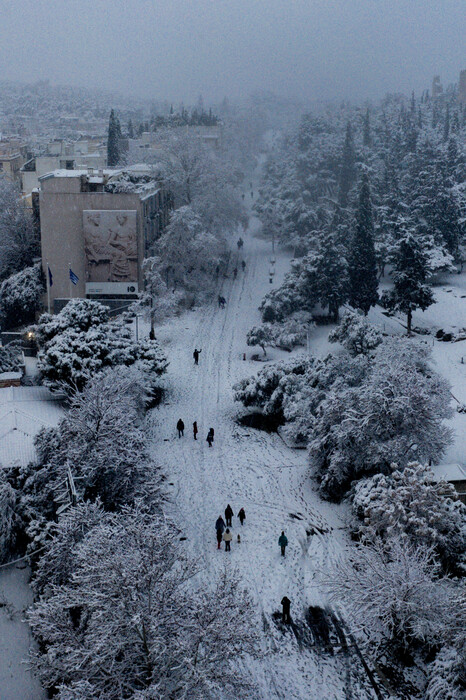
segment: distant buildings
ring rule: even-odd
[[[153,253],[153,245],[167,224],[172,204],[171,196],[154,179],[150,166],[138,165],[127,168],[66,170],[57,170],[39,177],[42,262],[44,272],[47,276],[47,264],[52,277],[49,297],[57,310],[61,305],[56,299],[67,299],[71,296],[101,299],[134,299],[143,284],[142,264],[143,258]],[[78,279],[72,284],[69,269]]]
[[[19,139],[0,139],[0,175],[2,175],[9,181],[15,184],[19,185],[20,181],[20,169],[27,157],[27,147],[25,143]]]
[[[106,167],[106,151],[104,143],[99,139],[82,139],[72,142],[61,139],[56,139],[48,143],[43,153],[35,156],[24,163],[20,170],[21,182],[21,189],[24,196],[29,196],[33,190],[39,188],[39,178],[48,173],[58,169],[86,169],[91,166],[95,169]]]

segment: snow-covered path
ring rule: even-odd
[[[237,568],[269,630],[264,639],[264,652],[281,649],[270,664],[266,652],[255,673],[262,677],[264,698],[343,698],[352,696],[345,674],[343,659],[299,652],[292,635],[284,637],[272,624],[272,613],[280,609],[281,598],[286,594],[292,600],[292,617],[302,619],[309,604],[321,605],[325,603],[313,580],[316,573],[326,569],[326,561],[345,546],[341,508],[322,502],[312,490],[308,479],[305,453],[289,449],[279,437],[239,426],[235,421],[239,406],[233,402],[232,384],[260,369],[260,363],[243,360],[243,353],[252,354],[245,342],[246,331],[260,319],[257,308],[261,298],[270,287],[268,277],[270,244],[253,236],[258,221],[253,219],[245,237],[244,256],[246,267],[244,274],[239,266],[238,280],[226,279],[220,291],[227,299],[226,309],[219,309],[216,305],[200,311],[189,312],[157,329],[157,335],[170,358],[168,402],[156,410],[153,450],[154,460],[162,464],[169,476],[172,516],[181,529],[190,553],[202,564],[206,583],[213,579],[212,573],[226,565]],[[234,510],[232,552],[217,551],[214,524],[229,502]],[[289,541],[286,559],[281,558],[277,541],[282,530],[286,531]],[[275,283],[279,283],[288,266],[286,256],[277,255],[277,272]],[[185,424],[185,436],[179,440],[175,427],[180,416]],[[215,442],[211,449],[205,441],[209,427],[215,428]],[[241,507],[245,508],[247,519],[242,529],[236,516]],[[195,347],[202,349],[198,366],[194,366],[192,354]],[[198,441],[193,441],[192,424],[196,419],[199,429]],[[241,544],[235,543],[238,531],[241,535]]]

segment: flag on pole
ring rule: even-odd
[[[53,276],[51,271],[47,263],[48,277],[49,282],[49,286],[50,288],[53,284]]]
[[[71,268],[69,268],[69,275],[71,282],[75,285],[78,283],[79,279],[77,275],[73,272]]]

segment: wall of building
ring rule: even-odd
[[[80,192],[80,178],[52,178],[41,181],[40,205],[42,262],[45,275],[47,271],[47,260],[53,276],[53,284],[50,290],[51,302],[56,298],[69,298],[69,265],[80,280],[71,290],[73,297],[84,297],[86,281],[83,224],[83,210],[137,210],[138,250],[139,271],[144,253],[142,210],[141,200],[137,194],[129,193]],[[66,184],[69,191],[63,192],[63,179],[70,180]],[[142,278],[140,273],[138,282],[142,285]]]

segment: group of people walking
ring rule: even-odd
[[[231,544],[233,537],[231,530],[232,526],[232,520],[234,516],[234,512],[229,502],[224,510],[225,521],[220,514],[215,524],[217,544],[217,549],[220,550],[222,541],[225,543],[225,552],[231,551]],[[287,596],[284,596],[281,601],[282,609],[282,620],[285,624],[291,622],[290,612],[291,602]],[[288,545],[288,540],[283,530],[278,540],[281,552],[281,556],[285,557],[285,552]],[[237,516],[240,521],[241,526],[243,526],[246,516],[243,506]],[[241,537],[239,533],[237,535],[237,543],[241,544]]]
[[[182,419],[180,417],[176,424],[176,428],[178,432],[178,437],[180,438],[184,436],[185,425]],[[215,433],[214,428],[211,427],[208,432],[206,440],[211,448],[214,441],[214,435]],[[193,421],[193,436],[194,440],[197,440],[198,430],[197,421]]]
[[[224,511],[225,517],[225,522],[220,514],[215,525],[218,549],[220,549],[222,539],[225,543],[225,551],[231,551],[230,546],[233,537],[230,529],[232,526],[232,520],[234,513],[229,503]],[[243,507],[239,510],[238,517],[242,527],[247,516]],[[237,543],[241,544],[241,537],[239,533],[237,535]]]

